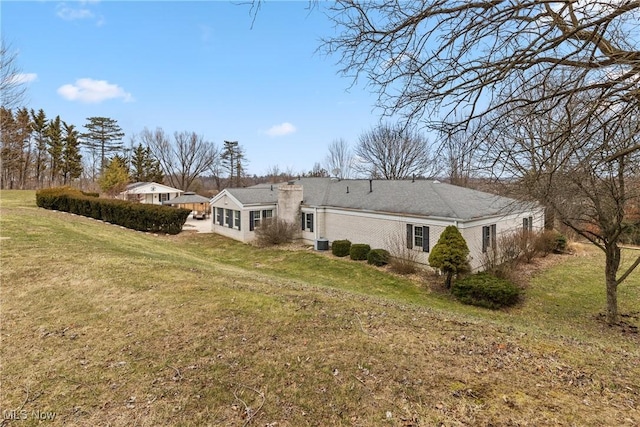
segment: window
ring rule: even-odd
[[[160,202],[168,201],[169,199],[169,194],[167,193],[161,193],[160,192],[159,197]]]
[[[234,227],[238,229],[239,231],[241,228],[241,211],[233,211],[234,213]]]
[[[313,232],[314,230],[314,217],[313,213],[304,213],[303,211],[302,216],[302,230],[307,230],[305,231]]]
[[[414,227],[414,246],[418,247],[422,247],[423,245],[423,231],[422,227]]]
[[[217,214],[216,219],[216,223],[220,225],[224,225],[223,221],[224,215],[224,209],[222,208],[217,208],[216,210]]]
[[[487,252],[487,249],[491,248],[492,250],[496,250],[496,225],[494,224],[489,226],[483,226],[482,231],[482,252],[485,253]]]
[[[250,227],[250,231],[253,231],[255,228],[260,226],[261,218],[261,211],[257,210],[259,211],[250,211],[250,217],[249,221]]]
[[[252,231],[256,228],[260,226],[260,225],[263,220],[267,220],[273,217],[273,210],[257,210],[255,211],[250,211],[249,219],[249,223],[250,231]]]
[[[527,218],[523,218],[523,230],[525,233],[530,232],[532,232],[533,228],[533,219],[531,216]]]
[[[415,226],[411,224],[407,224],[407,248],[411,249],[413,248],[420,249],[424,252],[429,252],[430,248],[429,241],[429,227],[425,226]]]
[[[233,226],[233,211],[229,209],[225,209],[225,225],[230,228],[234,227]]]
[[[311,232],[313,232],[313,225],[314,215],[312,214],[307,214],[306,217],[306,228]]]

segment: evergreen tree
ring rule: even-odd
[[[124,190],[129,182],[129,175],[126,161],[123,157],[116,155],[108,163],[98,181],[99,184],[102,191],[113,197]]]
[[[74,125],[69,125],[63,121],[63,126],[65,135],[63,141],[62,164],[62,170],[63,184],[66,184],[80,177],[83,169],[82,162],[82,157],[80,153],[80,147],[79,132],[76,130]]]
[[[446,227],[442,233],[437,243],[431,251],[428,261],[430,266],[438,269],[446,274],[446,288],[450,290],[453,275],[466,271],[469,267],[468,260],[469,250],[466,242],[456,226],[451,225]]]
[[[34,176],[37,187],[41,187],[48,160],[47,151],[47,139],[46,137],[47,121],[46,115],[41,108],[37,113],[32,109],[30,113],[32,122],[32,128],[35,146],[34,171]]]
[[[229,172],[229,186],[231,187],[235,186],[240,187],[240,179],[244,170],[244,150],[238,143],[238,141],[224,141],[223,150],[221,156],[221,167]],[[235,177],[235,183],[233,182]]]
[[[138,144],[138,146],[133,149],[130,165],[131,173],[131,180],[134,182],[155,182],[162,183],[164,176],[161,169],[160,162],[152,156],[151,150],[148,146],[144,147],[142,144]]]
[[[31,146],[30,142],[31,136],[31,123],[29,114],[27,108],[20,108],[14,112],[10,109],[0,107],[0,136],[1,144],[0,155],[2,160],[0,163],[1,167],[0,180],[2,188],[15,188],[24,189],[28,176],[29,166],[30,168]]]
[[[0,114],[0,127],[3,131],[0,133],[1,143],[1,150],[0,152],[2,169],[0,177],[1,181],[1,188],[13,188],[14,177],[16,168],[18,161],[17,153],[15,148],[16,130],[16,124],[12,110],[1,107]]]
[[[62,133],[62,126],[60,116],[55,116],[57,117],[49,122],[45,131],[47,144],[48,146],[47,151],[50,157],[50,182],[52,185],[59,181],[59,178],[62,167],[63,159],[62,161],[64,143]]]
[[[20,189],[24,189],[27,183],[32,161],[32,146],[31,141],[32,125],[29,111],[25,108],[21,108],[16,113],[16,140],[18,144],[16,148],[19,152],[18,177],[18,185]]]
[[[114,119],[103,117],[88,117],[88,123],[84,125],[88,132],[82,134],[83,144],[89,149],[100,154],[100,170],[103,171],[105,167],[108,154],[122,150],[123,146],[122,140],[124,133],[120,127]]]

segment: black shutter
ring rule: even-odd
[[[485,253],[486,253],[487,249],[487,236],[489,233],[488,227],[487,226],[483,226],[482,229],[482,252]]]
[[[429,252],[429,227],[425,226],[423,228],[423,244],[422,249],[423,247],[423,252]]]
[[[495,250],[497,246],[497,242],[496,231],[497,227],[494,223],[494,225],[491,225],[491,246],[493,250]]]
[[[314,231],[314,215],[312,214],[307,214],[310,219],[310,224],[309,231],[312,232]]]
[[[304,230],[305,230],[305,213],[301,213],[301,229]]]
[[[413,248],[413,227],[411,224],[407,224],[406,228],[407,246],[409,249]]]
[[[254,211],[250,211],[249,214],[249,230],[252,231],[254,230]]]

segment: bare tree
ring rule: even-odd
[[[0,41],[0,105],[8,110],[16,107],[20,107],[23,103],[26,92],[26,83],[25,76],[21,71],[17,62],[17,51],[13,50],[10,44],[6,43],[3,37]]]
[[[633,123],[637,123],[640,96],[640,1],[529,1],[525,0],[501,1],[426,0],[417,2],[338,0],[332,8],[332,18],[340,31],[323,45],[327,52],[337,54],[343,65],[342,73],[354,77],[365,76],[379,94],[378,103],[388,115],[402,115],[408,122],[417,121],[430,128],[450,133],[467,128],[475,119],[480,123],[478,131],[492,136],[507,116],[541,118],[551,111],[558,115],[558,124],[530,148],[530,152],[549,149],[555,153],[560,166],[554,176],[566,183],[567,205],[578,206],[581,202],[590,202],[589,215],[599,216],[599,230],[590,237],[606,254],[607,320],[610,324],[618,320],[615,291],[640,260],[618,278],[619,256],[617,225],[631,196],[624,179],[640,146]],[[525,159],[529,153],[507,148],[498,162],[491,162],[491,173],[498,176],[507,171],[504,158]],[[585,217],[557,208],[562,221],[568,223]],[[497,111],[503,113],[498,120],[489,116]],[[536,97],[529,96],[535,87],[540,89]],[[602,193],[608,195],[599,201],[595,198]],[[551,178],[542,173],[539,178]]]
[[[149,148],[156,159],[160,162],[165,178],[171,186],[187,191],[199,175],[213,167],[219,156],[219,151],[214,144],[205,140],[203,136],[198,135],[194,132],[183,131],[174,133],[173,141],[171,141],[162,128],[157,128],[154,132],[146,128],[139,135],[141,142]]]
[[[359,139],[355,152],[360,162],[357,167],[368,176],[376,178],[389,179],[404,179],[414,176],[420,176],[431,173],[434,163],[430,155],[428,139],[418,132],[404,126],[384,124],[376,127],[362,134]]]
[[[448,175],[449,183],[465,187],[469,186],[471,178],[475,175],[478,168],[475,157],[477,145],[476,139],[474,137],[474,133],[472,130],[468,132],[461,132],[445,135],[444,139],[439,148],[440,153],[437,157],[441,157],[443,161],[444,172]]]
[[[351,178],[354,160],[353,157],[353,153],[346,140],[341,138],[331,142],[328,147],[329,154],[327,156],[325,160],[326,169],[332,176],[336,176],[341,179],[347,179]]]
[[[546,114],[530,114],[525,107],[509,114],[497,110],[491,134],[482,136],[485,160],[484,164],[496,175],[505,175],[518,184],[509,186],[516,195],[535,199],[548,207],[548,212],[577,233],[590,241],[605,253],[605,278],[607,298],[607,320],[615,324],[618,315],[617,288],[640,263],[640,257],[619,275],[621,260],[620,241],[629,207],[640,199],[640,188],[629,181],[640,172],[640,152],[635,151],[622,155],[625,150],[640,143],[640,107],[635,114],[620,120],[618,105],[604,106],[598,115],[592,114],[594,98],[584,93],[574,97],[571,109],[547,104]],[[542,86],[527,94],[531,98],[536,98]],[[590,121],[583,118],[586,114],[590,115]],[[546,82],[547,87],[554,83]]]

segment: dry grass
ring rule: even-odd
[[[597,301],[589,295],[582,309],[565,289],[553,288],[554,275],[562,275],[563,265],[533,272],[526,303],[508,312],[494,312],[458,305],[447,297],[368,265],[317,254],[311,251],[263,250],[211,235],[151,236],[60,213],[38,210],[33,204],[33,193],[3,192],[0,218],[2,254],[0,409],[24,411],[28,419],[14,425],[36,425],[35,411],[55,412],[54,424],[96,426],[214,425],[218,426],[385,425],[395,426],[610,425],[640,426],[640,341],[637,336],[606,329],[595,319]],[[570,268],[584,283],[598,254],[590,251],[584,257],[570,257]],[[631,314],[640,294],[637,274],[620,296],[624,311]],[[564,316],[556,306],[577,306]]]

